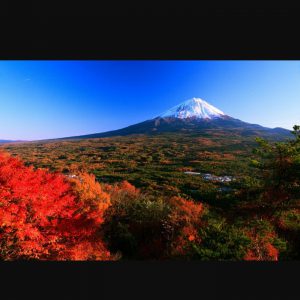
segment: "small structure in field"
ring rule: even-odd
[[[229,175],[223,176],[218,176],[208,173],[204,173],[206,174],[202,174],[202,178],[209,181],[224,182],[230,182],[234,180],[236,179],[232,176],[227,176]],[[201,173],[200,172],[196,172],[186,171],[185,174],[194,175],[201,175]]]
[[[198,172],[187,171],[183,173],[186,173],[184,174],[194,175],[198,175],[202,174]]]

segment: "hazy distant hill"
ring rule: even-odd
[[[0,143],[7,143],[14,142],[12,140],[0,140]]]

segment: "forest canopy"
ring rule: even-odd
[[[130,145],[128,139],[105,139],[77,142],[77,152],[72,152],[73,142],[60,142],[60,147],[55,148],[55,144],[5,145],[6,151],[0,151],[0,259],[5,260],[29,259],[48,260],[93,260],[150,259],[165,260],[169,259],[206,260],[278,260],[299,259],[299,244],[300,215],[299,206],[300,184],[300,126],[294,126],[294,139],[274,143],[261,139],[257,139],[258,146],[252,152],[250,146],[230,149],[234,143],[229,144],[218,139],[188,148],[182,143],[184,136],[172,136],[169,142],[175,147],[165,145],[164,137],[150,139],[147,147],[134,158],[134,151],[145,145],[146,137],[140,137]],[[235,181],[221,185],[217,182],[209,182],[200,177],[183,174],[188,171],[197,171],[198,167],[219,175],[224,171],[234,173],[238,166],[243,168]],[[50,170],[44,163],[53,154],[53,165]],[[78,164],[66,166],[65,161],[70,159]],[[95,148],[102,154],[99,161],[94,153]],[[23,157],[24,161],[7,153],[7,151]],[[106,165],[112,174],[105,177]],[[119,177],[114,172],[119,169],[123,171]],[[159,144],[156,152],[151,147]],[[132,176],[140,171],[140,177]],[[164,170],[155,167],[158,163]],[[70,158],[80,152],[76,158]]]

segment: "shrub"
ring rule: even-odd
[[[250,246],[244,258],[245,260],[266,261],[278,261],[280,251],[284,251],[286,248],[286,243],[280,239],[278,237],[274,230],[273,226],[267,221],[262,219],[258,220],[254,219],[248,224],[248,228],[246,230],[246,235],[250,238],[251,242]]]
[[[227,224],[223,218],[218,218],[217,216],[206,214],[203,218],[203,226],[199,227],[198,234],[201,239],[190,244],[188,255],[190,259],[205,260],[243,260],[244,257],[250,244],[250,240],[241,229],[235,226]]]
[[[125,259],[131,258],[138,259],[167,259],[176,255],[184,255],[184,248],[185,242],[196,238],[195,226],[200,224],[200,218],[202,211],[202,205],[194,203],[178,197],[169,198],[156,198],[142,193],[133,186],[127,182],[123,182],[114,186],[106,186],[105,190],[110,192],[112,204],[106,212],[105,217],[104,231],[110,250],[114,252],[120,251]]]

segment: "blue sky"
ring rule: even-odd
[[[117,129],[155,117],[171,107],[193,97],[202,98],[231,116],[247,122],[254,123],[269,127],[283,127],[289,129],[295,124],[300,124],[300,61],[0,61],[0,139],[18,139],[29,140],[62,137],[107,131]]]

